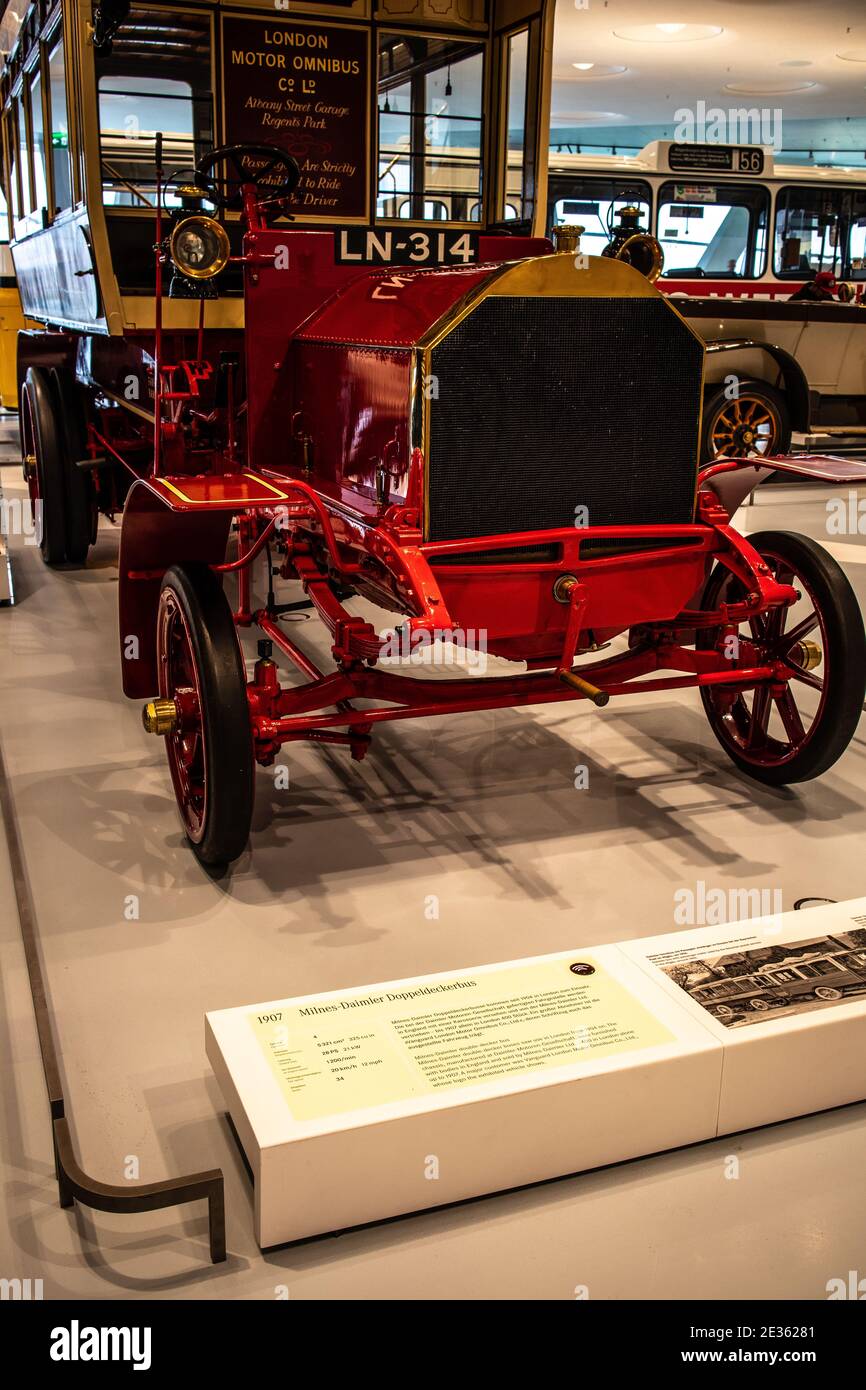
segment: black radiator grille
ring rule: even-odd
[[[441,540],[575,525],[578,508],[586,508],[586,525],[689,523],[693,518],[701,395],[703,347],[662,299],[487,297],[432,352],[431,369],[437,388],[430,405],[429,476],[429,539]]]

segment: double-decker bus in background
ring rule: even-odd
[[[590,255],[602,253],[626,208],[637,208],[639,226],[656,238],[665,257],[658,288],[685,301],[680,310],[709,345],[702,446],[704,455],[786,452],[795,431],[809,447],[862,448],[866,441],[866,169],[785,165],[767,147],[654,142],[632,157],[551,151],[548,187],[549,227],[569,222],[583,226],[582,248]]]

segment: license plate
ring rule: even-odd
[[[457,229],[444,230],[409,226],[396,228],[374,228],[354,227],[335,230],[335,259],[338,264],[423,266],[444,265],[466,265],[478,262],[478,234]]]

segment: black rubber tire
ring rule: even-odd
[[[844,571],[819,543],[796,533],[767,531],[749,536],[749,541],[760,554],[770,553],[788,561],[807,584],[818,605],[825,627],[830,659],[826,701],[818,722],[801,751],[779,766],[759,766],[738,755],[717,726],[716,715],[708,689],[700,690],[711,727],[722,747],[738,768],[756,781],[769,785],[782,786],[812,779],[826,772],[847,748],[857,728],[866,696],[866,635],[859,604]],[[700,604],[703,609],[715,608],[721,587],[730,572],[719,564],[710,576]],[[712,632],[699,633],[698,647],[712,647],[716,638]]]
[[[84,564],[93,538],[94,495],[92,481],[89,472],[76,467],[77,461],[87,455],[87,426],[81,399],[73,374],[69,370],[56,368],[51,371],[51,382],[59,412],[60,428],[63,441],[63,466],[66,496],[65,524],[66,528],[66,558],[69,563]]]
[[[44,368],[30,367],[27,372],[23,388],[21,429],[24,453],[32,452],[35,456],[41,514],[37,524],[37,537],[43,560],[50,567],[66,562],[66,500],[64,480],[64,460],[65,440],[61,430],[59,413],[50,374]]]
[[[199,683],[208,792],[207,806],[199,841],[187,835],[199,860],[210,868],[224,867],[238,857],[247,845],[252,821],[255,766],[244,665],[231,609],[219,579],[206,564],[189,563],[172,566],[163,577],[162,590],[171,589],[186,619]]]
[[[787,454],[790,448],[792,429],[789,409],[784,395],[777,389],[762,380],[748,379],[739,383],[739,400],[752,399],[761,400],[775,418],[778,437],[773,448],[773,454]],[[706,463],[715,456],[711,440],[717,417],[723,409],[731,404],[725,393],[725,386],[710,389],[704,399],[701,435],[701,462]],[[763,456],[756,452],[756,459]]]

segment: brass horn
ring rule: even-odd
[[[614,231],[608,246],[604,248],[602,255],[623,261],[637,270],[651,282],[655,282],[664,270],[664,253],[658,240],[650,233],[640,228],[639,223],[640,211],[635,207],[625,207],[620,214],[620,224]]]

